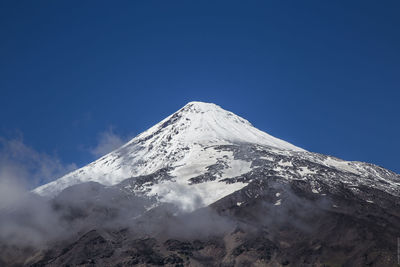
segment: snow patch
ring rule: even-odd
[[[312,170],[307,167],[301,167],[298,169],[298,173],[302,176],[305,176],[311,174],[315,174],[317,173],[316,170]]]
[[[342,171],[348,172],[358,175],[361,173],[354,167],[352,167],[350,162],[341,160],[331,157],[327,157],[323,162],[326,166],[333,167]]]
[[[315,193],[319,193],[319,192],[316,188],[312,188],[312,192]]]
[[[154,184],[148,194],[150,196],[154,196],[158,197],[159,201],[175,204],[185,211],[191,211],[209,205],[225,196],[243,188],[248,184],[237,182],[239,183],[226,184],[222,182],[213,181],[190,185],[182,179],[178,179],[175,181],[166,181],[158,184]]]
[[[284,166],[293,167],[293,164],[289,161],[285,161],[281,160],[281,162],[280,160],[278,164],[281,166]]]

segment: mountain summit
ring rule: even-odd
[[[172,203],[185,210],[193,210],[210,204],[246,186],[252,179],[242,177],[261,171],[286,179],[294,179],[309,180],[314,192],[320,192],[319,186],[313,186],[321,181],[327,181],[330,185],[344,181],[349,184],[362,184],[379,188],[398,194],[398,184],[393,173],[378,167],[361,163],[343,161],[335,158],[308,152],[287,142],[274,137],[253,127],[250,122],[214,104],[199,102],[190,102],[182,108],[114,151],[89,164],[45,185],[36,188],[34,192],[44,196],[54,197],[67,187],[88,182],[95,182],[108,186],[119,185],[136,195],[143,195],[147,197],[156,198],[158,203]],[[326,168],[350,174],[348,178],[332,176],[329,171],[325,174]]]
[[[250,122],[214,104],[199,102],[190,102],[182,108],[112,152],[89,164],[45,185],[36,188],[34,192],[43,196],[54,197],[69,186],[90,182],[96,182],[106,186],[118,186],[134,194],[154,198],[160,203],[171,203],[185,210],[192,210],[206,206],[244,187],[255,178],[248,178],[261,171],[269,176],[278,176],[285,180],[308,180],[314,192],[320,192],[321,188],[317,184],[323,181],[333,186],[342,182],[352,185],[362,184],[387,191],[399,195],[397,175],[376,166],[357,162],[347,162],[335,158],[308,152],[287,142],[274,137],[253,127]],[[348,175],[340,175],[341,171]]]
[[[121,147],[86,166],[66,175],[58,180],[42,186],[33,191],[42,195],[53,196],[69,186],[84,182],[94,181],[106,185],[112,185],[132,177],[151,174],[164,168],[182,166],[189,170],[201,172],[200,169],[214,162],[211,158],[218,159],[217,154],[208,146],[242,144],[255,144],[283,150],[300,151],[304,150],[289,143],[274,137],[253,127],[250,122],[212,103],[196,102],[190,102],[182,108],[144,132],[140,134]],[[243,170],[244,166],[237,167]]]
[[[139,140],[150,138],[152,142],[189,145],[196,144],[208,145],[213,144],[252,143],[270,146],[282,149],[295,150],[301,151],[302,149],[267,134],[253,127],[250,122],[230,112],[223,109],[217,105],[211,103],[195,102],[189,102],[188,104],[153,127],[136,137],[127,144],[134,143]]]

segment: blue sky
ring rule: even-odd
[[[399,173],[400,100],[400,1],[149,1],[1,1],[0,6],[0,137],[10,140],[23,137],[24,144],[39,154],[54,155],[61,163],[82,166],[96,158],[96,150],[103,141],[113,139],[117,143],[135,135],[151,126],[192,100],[213,102],[247,119],[260,129],[308,150],[347,159],[375,163]]]

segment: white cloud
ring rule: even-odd
[[[8,185],[15,184],[24,185],[25,188],[32,188],[38,185],[55,179],[77,168],[76,164],[63,164],[57,156],[52,156],[45,153],[41,153],[28,146],[24,143],[22,138],[6,139],[0,136],[0,182],[5,184],[6,180]]]
[[[98,138],[98,142],[97,146],[91,149],[90,150],[91,154],[96,157],[100,157],[108,153],[121,146],[125,143],[124,138],[122,138],[113,132],[113,130],[111,126],[109,129],[99,134]]]

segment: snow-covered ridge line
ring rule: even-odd
[[[204,144],[229,143],[252,143],[270,146],[286,150],[305,151],[305,150],[280,139],[274,137],[266,133],[255,128],[250,122],[243,118],[223,109],[216,104],[199,102],[190,102],[182,108],[144,132],[140,134],[125,145],[122,148],[136,142],[140,142],[160,133],[161,131],[170,136],[176,136],[175,141],[191,142]],[[180,129],[185,131],[179,135]]]
[[[292,179],[306,181],[311,185],[313,193],[326,194],[320,184],[329,185],[331,189],[339,185],[346,185],[356,194],[359,186],[365,186],[397,196],[400,195],[400,175],[374,165],[365,163],[346,161],[330,156],[308,152],[289,143],[271,136],[255,128],[246,120],[213,104],[197,102],[190,102],[182,108],[119,148],[84,167],[72,172],[57,180],[37,188],[33,191],[44,196],[55,196],[64,189],[72,185],[92,181],[107,185],[115,185],[129,181],[130,185],[124,189],[131,190],[131,193],[155,198],[160,202],[174,203],[183,209],[192,210],[204,205],[208,205],[246,186],[253,179],[270,179],[267,177],[279,177],[287,181]],[[144,183],[142,177],[147,177]]]
[[[274,137],[253,127],[250,122],[214,104],[199,102],[190,102],[182,108],[114,151],[87,165],[64,176],[48,184],[36,188],[33,192],[43,195],[54,196],[65,188],[78,183],[93,181],[106,185],[116,184],[128,178],[150,174],[167,167],[182,166],[189,166],[196,163],[190,161],[190,155],[199,151],[209,145],[223,145],[243,143],[250,143],[273,147],[282,151],[305,151],[289,143]]]

